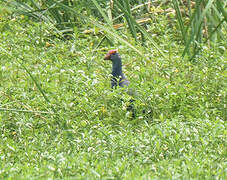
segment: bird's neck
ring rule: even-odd
[[[122,63],[120,58],[119,60],[115,61],[112,62],[112,74],[114,77],[118,77],[123,75],[122,72]]]

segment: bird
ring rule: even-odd
[[[111,84],[111,88],[114,89],[118,87],[124,87],[124,88],[129,86],[130,82],[129,81],[126,77],[122,71],[122,60],[117,50],[115,49],[111,50],[110,49],[106,55],[105,54],[104,60],[110,60],[112,63],[112,70],[111,75],[112,73]],[[130,103],[127,108],[127,111],[131,111],[132,113],[132,118],[134,118],[136,117],[136,113],[134,103],[135,100],[134,99],[130,99],[129,101]],[[128,94],[132,96],[132,89],[129,89]]]
[[[129,81],[125,76],[122,71],[122,61],[120,56],[117,50],[111,50],[105,55],[104,60],[111,60],[112,62],[112,71],[111,88],[117,88],[117,86],[124,87],[125,87],[129,85]]]

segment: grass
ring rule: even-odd
[[[181,55],[184,48],[167,33],[168,27],[162,26],[157,35],[157,41],[167,58],[162,57],[147,41],[144,47],[135,44],[134,39],[126,33],[129,42],[138,48],[145,58],[140,56],[123,44],[116,43],[115,47],[111,47],[104,41],[101,48],[93,49],[98,42],[98,37],[78,33],[72,40],[64,41],[49,36],[52,28],[45,23],[30,22],[26,17],[22,16],[15,19],[6,19],[1,22],[0,46],[1,50],[0,61],[0,129],[1,135],[0,142],[0,179],[226,179],[226,134],[226,86],[225,82],[226,74],[226,44],[222,42],[217,43],[214,49],[209,49],[204,45],[201,52],[193,62],[182,59]],[[111,70],[110,64],[102,60],[104,55],[109,48],[118,48],[123,60],[125,74],[130,79],[132,88],[136,89],[137,93],[136,102],[137,118],[132,121],[126,110],[128,96],[123,93],[121,89],[114,91],[110,90],[109,74]],[[142,109],[153,110],[153,117],[145,117],[142,113]],[[122,95],[125,101],[118,101]],[[40,35],[42,25],[42,38]]]

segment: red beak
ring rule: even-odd
[[[113,50],[109,50],[107,54],[105,55],[104,60],[111,60],[111,55],[118,52],[117,51],[116,49]]]
[[[110,58],[111,54],[109,53],[107,53],[104,58],[104,60],[110,60]]]

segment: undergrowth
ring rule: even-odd
[[[216,51],[205,46],[201,54],[196,57],[194,61],[189,61],[181,56],[182,46],[167,35],[159,37],[159,44],[164,43],[169,38],[168,46],[162,48],[167,58],[160,57],[148,42],[142,46],[137,46],[144,55],[143,58],[123,45],[117,43],[111,47],[106,40],[99,48],[94,48],[98,37],[84,34],[76,34],[72,40],[64,41],[56,37],[50,37],[51,27],[38,23],[29,21],[22,16],[18,18],[1,22],[0,48],[0,103],[0,130],[1,134],[0,153],[0,179],[7,179],[116,179],[226,179],[226,173],[226,81],[226,67],[224,63],[226,59],[226,52],[219,51],[225,45],[216,43]],[[135,102],[137,116],[134,120],[126,110],[129,97],[122,89],[112,91],[110,87],[110,80],[111,64],[102,60],[108,48],[118,48],[124,63],[123,69],[130,82],[130,87],[136,91]],[[150,114],[144,114],[143,110],[153,112]],[[42,38],[40,34],[40,29],[42,25]],[[131,37],[131,44],[135,43]]]

